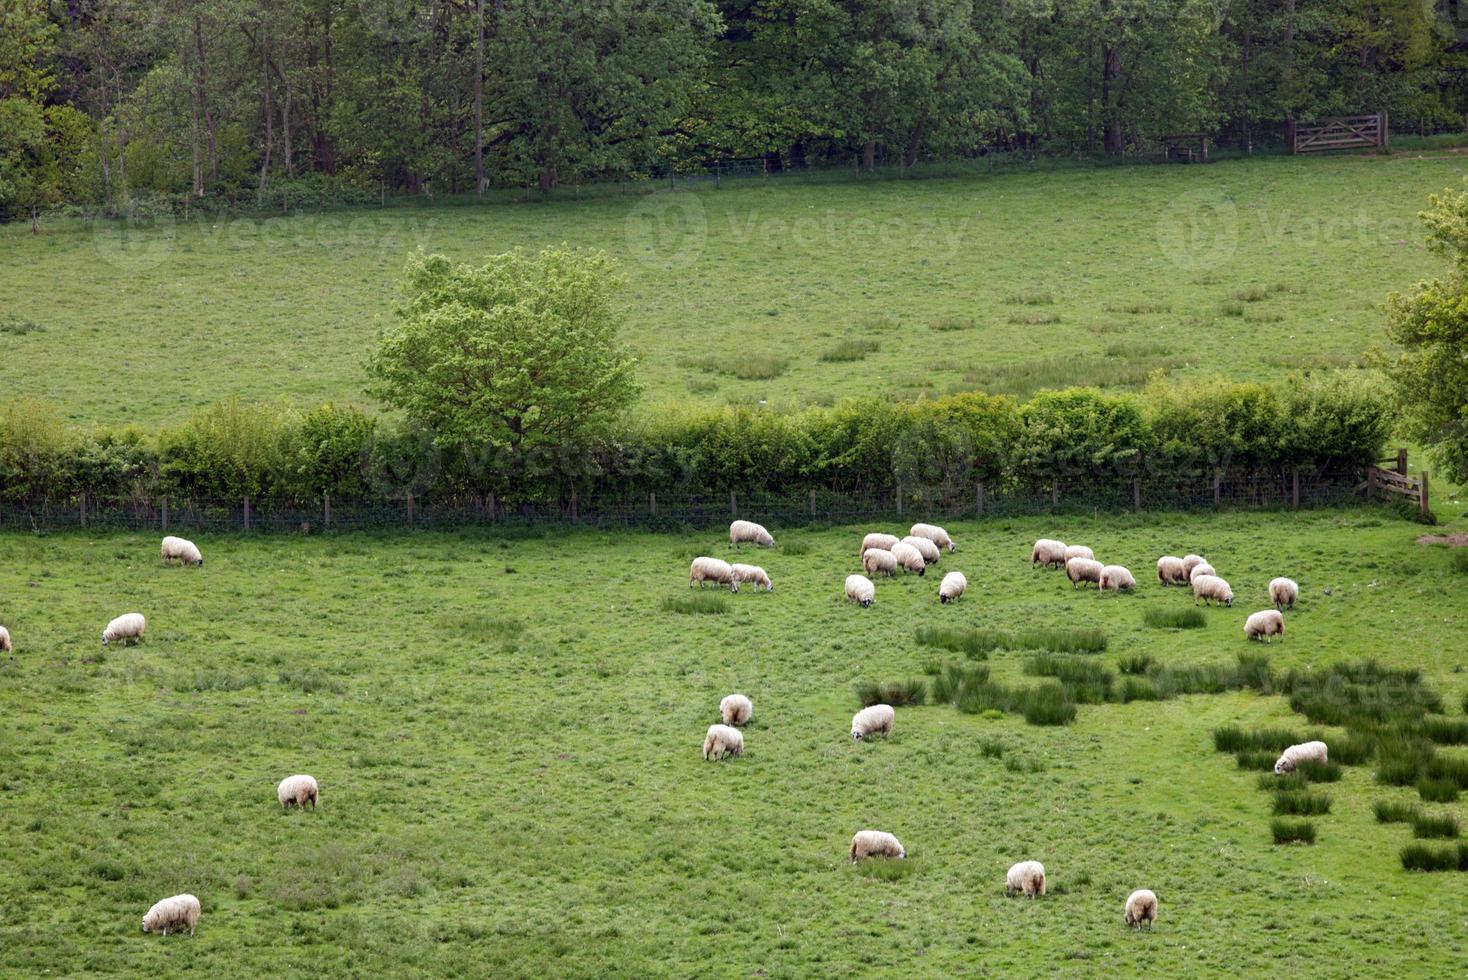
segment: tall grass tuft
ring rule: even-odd
[[[1030,675],[1056,678],[1065,688],[1072,699],[1078,703],[1099,704],[1107,702],[1110,698],[1115,677],[1111,672],[1092,660],[1045,652],[1033,656],[1025,663],[1025,672]]]
[[[787,358],[765,354],[746,352],[704,355],[697,357],[685,357],[678,360],[678,366],[686,368],[695,368],[710,373],[721,373],[743,380],[770,380],[784,373],[789,363]]]
[[[1129,703],[1133,701],[1155,701],[1160,700],[1161,696],[1154,683],[1148,677],[1126,676],[1121,679],[1121,684],[1117,692],[1117,696],[1122,703]]]
[[[1373,810],[1377,823],[1411,823],[1421,812],[1418,806],[1408,802],[1377,800],[1373,805]]]
[[[1237,764],[1240,769],[1252,771],[1262,771],[1272,773],[1277,757],[1277,753],[1269,750],[1250,749],[1238,752],[1236,756]]]
[[[828,363],[845,363],[863,360],[868,354],[874,353],[881,347],[878,341],[861,338],[846,338],[820,354],[817,360]]]
[[[1424,775],[1424,770],[1435,753],[1430,743],[1404,738],[1384,739],[1378,743],[1376,780],[1385,785],[1411,786]]]
[[[727,613],[729,609],[729,602],[727,597],[717,592],[701,592],[685,595],[664,597],[660,607],[665,611],[681,614],[703,614],[718,615]]]
[[[989,682],[989,668],[982,664],[972,664],[968,665],[948,664],[933,678],[930,684],[931,700],[933,704],[955,703],[965,688],[983,686]]]
[[[1050,726],[1068,724],[1075,720],[1077,712],[1076,705],[1064,687],[1057,684],[1044,684],[1037,687],[1025,689],[1020,698],[1019,709],[1029,724]]]
[[[1452,719],[1437,717],[1424,717],[1420,729],[1421,733],[1431,741],[1440,745],[1461,745],[1468,744],[1468,719]]]
[[[1205,627],[1208,619],[1200,609],[1190,607],[1182,609],[1147,608],[1143,614],[1143,621],[1146,626],[1159,629],[1195,629]]]
[[[1088,628],[1036,628],[1018,632],[1014,640],[1013,648],[1044,650],[1057,653],[1100,653],[1106,650],[1108,643],[1106,635],[1100,629]]]
[[[925,679],[917,678],[907,680],[876,682],[859,682],[855,687],[857,698],[863,707],[879,704],[887,704],[893,706],[923,705],[926,701],[927,685]]]
[[[1317,783],[1338,781],[1343,773],[1342,766],[1334,761],[1320,762],[1313,760],[1308,760],[1297,765],[1296,773],[1308,782]]]
[[[1157,664],[1156,658],[1148,654],[1140,654],[1121,657],[1118,662],[1118,668],[1123,675],[1144,675]]]
[[[1376,754],[1377,742],[1376,736],[1367,732],[1349,731],[1343,739],[1332,740],[1329,747],[1329,756],[1331,761],[1350,766],[1360,765],[1370,760]]]
[[[971,659],[981,660],[987,658],[988,652],[1009,646],[1009,638],[1003,633],[993,630],[966,629],[942,627],[918,627],[915,638],[919,644],[966,654]]]
[[[1305,816],[1329,814],[1331,805],[1330,796],[1314,793],[1307,790],[1286,790],[1274,794],[1273,813],[1277,815],[1294,815]]]
[[[1426,776],[1432,779],[1452,782],[1460,789],[1468,789],[1468,758],[1435,754],[1424,764],[1423,771]]]
[[[1271,821],[1271,827],[1274,843],[1278,845],[1297,843],[1312,845],[1316,842],[1316,828],[1311,820],[1291,820],[1277,817]]]
[[[1370,660],[1360,662],[1334,665],[1315,671],[1291,670],[1279,679],[1280,689],[1288,695],[1291,708],[1316,723],[1361,729],[1389,725],[1415,727],[1430,713],[1442,713],[1442,698],[1424,685],[1420,671],[1388,669]]]
[[[1464,574],[1468,574],[1468,548],[1455,549],[1452,555],[1451,561],[1451,565],[1454,571]],[[1464,704],[1464,710],[1468,713],[1468,695],[1465,695]]]
[[[1265,694],[1272,693],[1274,686],[1273,674],[1268,656],[1261,653],[1239,653],[1236,659],[1236,685],[1241,688],[1250,688]]]
[[[1434,872],[1441,871],[1468,871],[1468,843],[1460,843],[1455,846],[1436,846],[1417,842],[1413,842],[1403,847],[1400,853],[1401,862],[1405,870]]]
[[[1254,729],[1247,732],[1236,726],[1228,725],[1215,730],[1213,734],[1215,750],[1222,752],[1235,752],[1243,750],[1262,750],[1270,752],[1275,756],[1285,748],[1300,741],[1296,732],[1284,729]]]
[[[1460,790],[1456,783],[1450,780],[1440,779],[1424,778],[1418,780],[1416,787],[1420,797],[1425,802],[1448,803],[1456,802],[1459,798]]]
[[[1458,838],[1460,831],[1459,822],[1452,815],[1432,815],[1417,813],[1412,820],[1413,836],[1417,838]]]

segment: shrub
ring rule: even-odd
[[[230,400],[209,405],[192,416],[178,429],[162,434],[159,457],[166,479],[184,495],[205,499],[230,499],[267,496],[283,493],[293,485],[300,456],[299,431],[289,412],[281,407]]]
[[[0,412],[0,496],[11,499],[21,499],[49,495],[59,495],[67,490],[67,464],[76,438],[60,422],[59,412],[40,402],[24,398],[6,404]]]
[[[1143,622],[1148,627],[1162,629],[1195,629],[1205,627],[1208,619],[1200,609],[1190,607],[1183,609],[1167,609],[1149,608],[1144,611]]]
[[[919,678],[906,680],[879,682],[859,682],[855,688],[858,700],[863,707],[879,704],[887,704],[893,706],[921,705],[925,703],[927,691],[927,682]]]
[[[1373,806],[1373,812],[1378,823],[1408,823],[1413,821],[1420,811],[1417,805],[1405,802],[1377,800]]]
[[[1118,662],[1118,668],[1122,674],[1131,675],[1141,675],[1146,673],[1157,664],[1156,658],[1148,654],[1132,655],[1120,658]]]
[[[1306,820],[1290,820],[1282,818],[1276,818],[1271,821],[1271,827],[1274,843],[1278,845],[1297,843],[1312,845],[1316,842],[1316,830],[1312,821]]]
[[[1401,862],[1405,870],[1426,871],[1430,872],[1441,871],[1468,870],[1468,845],[1462,844],[1455,846],[1435,846],[1414,842],[1403,847],[1400,853]]]
[[[1459,822],[1450,815],[1430,815],[1419,813],[1414,815],[1412,822],[1413,836],[1417,838],[1455,838],[1459,836]]]
[[[663,597],[660,607],[665,611],[681,614],[703,614],[720,615],[728,612],[729,602],[727,597],[717,592],[701,592],[684,595]]]
[[[369,459],[375,432],[375,422],[356,408],[339,408],[327,403],[300,416],[296,458],[292,464],[296,480],[314,497],[328,492],[339,499],[360,498],[366,496],[369,486]]]
[[[1277,815],[1320,815],[1329,813],[1331,805],[1330,796],[1313,793],[1309,791],[1285,790],[1274,794],[1273,813]]]

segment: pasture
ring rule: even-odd
[[[644,410],[682,401],[801,404],[885,391],[906,398],[958,389],[1027,394],[1037,387],[1141,385],[1152,372],[1271,380],[1298,369],[1349,364],[1385,339],[1380,303],[1433,268],[1416,217],[1430,193],[1462,183],[1464,158],[1400,153],[1383,158],[1231,160],[1200,167],[1059,168],[919,180],[740,180],[717,189],[480,206],[454,202],[266,218],[161,221],[136,227],[55,220],[34,237],[22,223],[0,228],[0,388],[53,402],[74,422],[153,427],[174,422],[223,394],[309,406],[328,400],[365,404],[363,362],[375,332],[393,314],[394,286],[409,252],[420,247],[467,261],[514,247],[566,243],[607,248],[626,274],[624,338],[639,352]]]
[[[569,975],[946,973],[1047,974],[1077,966],[1124,974],[1291,973],[1449,974],[1465,959],[1461,874],[1404,872],[1399,857],[1413,827],[1376,820],[1377,807],[1463,819],[1464,804],[1419,802],[1414,790],[1377,785],[1370,765],[1345,765],[1312,845],[1273,843],[1271,796],[1212,743],[1216,727],[1313,729],[1279,697],[1240,691],[1080,707],[1074,724],[1048,727],[941,706],[899,707],[893,738],[853,744],[847,733],[858,683],[922,678],[965,655],[916,643],[917,629],[1098,628],[1108,640],[1104,653],[1056,655],[1116,668],[1147,656],[1164,665],[1231,663],[1239,652],[1266,653],[1276,671],[1376,657],[1386,667],[1419,669],[1458,719],[1468,687],[1468,608],[1447,551],[1413,543],[1422,528],[1370,511],[1004,519],[948,525],[961,548],[924,576],[877,582],[877,604],[862,611],[840,600],[863,528],[773,528],[779,546],[750,558],[769,569],[776,591],[728,596],[722,612],[678,612],[693,555],[732,556],[722,533],[480,532],[198,539],[208,560],[201,570],[161,566],[156,534],[0,535],[0,618],[16,636],[16,657],[0,666],[0,835],[8,843],[0,871],[0,973],[204,972],[217,977],[277,973]],[[1027,562],[1031,540],[1048,534],[1086,545],[1137,574],[1137,594],[1099,597]],[[1202,608],[1203,626],[1183,630],[1191,596],[1155,583],[1157,554],[1202,552],[1235,587],[1234,608]],[[1282,644],[1248,645],[1240,628],[1276,573],[1296,577],[1302,593]],[[755,701],[742,759],[704,764],[697,749],[723,695],[735,690]],[[154,900],[186,890],[205,908],[196,938],[143,936],[138,919]],[[909,860],[847,865],[850,834],[867,826],[898,834]],[[1047,864],[1051,894],[1037,902],[1003,898],[1004,869],[1024,857]],[[304,770],[322,782],[319,811],[281,813],[273,792],[282,776]],[[150,617],[142,645],[99,651],[98,631],[115,614],[136,608]],[[1122,902],[1134,887],[1154,888],[1162,905],[1155,932],[1135,934],[1122,925]],[[156,389],[124,384],[114,411],[166,415],[177,409]],[[1032,650],[996,650],[985,661],[996,679],[1021,686]],[[937,603],[938,572],[965,571],[969,593],[951,607]],[[347,384],[347,368],[322,364],[299,395]],[[1391,162],[1321,164],[1425,176],[1433,166]],[[1174,182],[1222,168],[1085,178]],[[262,362],[240,384],[266,385],[289,358]],[[80,411],[100,411],[85,380],[66,381]],[[1388,276],[1364,255],[1338,274]],[[1312,314],[1307,322],[1346,344],[1345,327]],[[1420,189],[1372,184],[1413,208]],[[892,193],[936,194],[927,183]]]

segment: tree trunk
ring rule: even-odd
[[[210,179],[216,182],[219,180],[219,158],[217,133],[218,121],[208,106],[207,97],[207,79],[205,53],[201,19],[196,13],[193,21],[196,62],[195,85],[199,111],[203,119],[208,140],[208,152]],[[202,184],[197,191],[202,196]]]
[[[293,149],[291,125],[291,114],[292,94],[290,88],[283,83],[284,93],[281,109],[283,164],[287,177],[294,177]]]
[[[905,168],[911,168],[916,162],[921,145],[926,123],[926,112],[920,114],[912,132],[909,141],[904,157],[904,164]]]
[[[869,139],[864,142],[862,150],[862,167],[867,170],[874,170],[875,160],[875,148],[876,144],[875,140]]]
[[[262,71],[264,90],[265,144],[257,191],[257,201],[263,202],[268,176],[274,140],[274,122],[270,67],[268,52],[262,43]]]
[[[484,0],[477,0],[476,10],[477,16],[477,27],[475,57],[474,102],[474,172],[477,196],[483,197],[485,190],[485,178],[483,156],[483,113],[485,29]]]
[[[1119,108],[1113,84],[1119,77],[1121,72],[1121,49],[1119,44],[1107,45],[1103,50],[1102,98],[1105,117],[1103,135],[1105,153],[1113,155],[1121,155],[1124,147],[1123,134]]]

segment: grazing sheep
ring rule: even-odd
[[[865,708],[857,712],[852,718],[851,733],[853,740],[861,740],[879,732],[886,736],[891,735],[895,718],[895,711],[891,706],[884,704],[877,704]]]
[[[189,934],[193,936],[201,913],[201,905],[199,899],[193,895],[185,893],[166,898],[154,904],[142,918],[142,932],[161,932],[166,937],[170,930],[188,928]]]
[[[1192,570],[1194,566],[1205,561],[1202,557],[1194,554],[1188,554],[1182,558],[1186,580],[1190,580]]]
[[[139,613],[127,613],[112,620],[102,633],[102,643],[104,647],[113,642],[123,642],[130,641],[134,643],[140,642],[145,629],[145,617]]]
[[[1115,592],[1135,590],[1136,583],[1134,578],[1128,569],[1119,565],[1107,565],[1102,568],[1098,584],[1099,590],[1103,592],[1109,589]]]
[[[1234,596],[1229,584],[1221,578],[1211,575],[1196,576],[1190,581],[1196,604],[1201,597],[1208,604],[1218,602],[1230,607]]]
[[[1065,565],[1067,576],[1073,583],[1073,589],[1078,587],[1082,582],[1094,582],[1099,584],[1104,566],[1098,561],[1081,557],[1077,557],[1067,561]]]
[[[1288,577],[1278,577],[1269,582],[1269,591],[1271,600],[1277,608],[1292,608],[1298,598],[1298,584]]]
[[[1139,929],[1145,921],[1149,932],[1157,917],[1158,901],[1155,893],[1148,889],[1138,889],[1129,895],[1126,901],[1124,919],[1126,925]]]
[[[1092,549],[1086,546],[1074,545],[1068,545],[1065,550],[1065,559],[1067,562],[1073,558],[1082,558],[1094,560],[1095,557]]]
[[[852,574],[845,579],[844,589],[847,600],[854,601],[864,608],[870,607],[874,600],[875,586],[869,579],[862,575]]]
[[[891,578],[896,572],[898,566],[896,558],[890,551],[875,548],[866,551],[862,557],[863,564],[868,575],[875,575],[879,573]]]
[[[1207,561],[1203,561],[1193,566],[1189,573],[1189,581],[1196,577],[1204,575],[1217,576],[1216,568]]]
[[[767,591],[773,591],[773,585],[768,575],[762,567],[744,564],[736,563],[730,566],[736,581],[740,583],[753,583],[756,590],[762,588]]]
[[[900,539],[896,535],[875,532],[865,535],[859,554],[863,555],[870,549],[891,550],[892,546],[898,543]]]
[[[1290,746],[1284,750],[1274,767],[1275,774],[1280,775],[1293,772],[1302,762],[1317,762],[1323,765],[1328,762],[1328,751],[1326,743],[1322,741],[1311,741]]]
[[[690,587],[696,582],[701,589],[705,581],[728,585],[733,593],[738,591],[738,581],[730,564],[719,559],[701,555],[690,564]]]
[[[879,856],[900,859],[905,858],[905,850],[897,838],[890,833],[873,830],[861,830],[853,836],[849,852],[851,864],[855,864],[860,859]]]
[[[724,724],[715,724],[708,728],[703,745],[703,758],[706,762],[711,759],[721,760],[727,757],[742,755],[744,744],[743,735],[738,729]]]
[[[935,564],[939,562],[941,555],[938,546],[928,539],[914,536],[903,538],[901,543],[909,546],[917,550],[927,564]]]
[[[945,575],[940,585],[939,595],[941,603],[945,604],[957,601],[966,591],[967,583],[966,578],[961,572],[953,571]]]
[[[730,543],[737,548],[742,543],[748,542],[760,547],[770,547],[774,545],[774,539],[764,527],[756,523],[745,520],[737,520],[731,523],[729,530]]]
[[[1047,894],[1046,873],[1043,865],[1037,861],[1030,860],[1017,863],[1008,870],[1006,882],[1006,897],[1022,892],[1028,899]]]
[[[736,693],[725,696],[720,703],[720,712],[722,721],[725,725],[734,726],[740,726],[746,724],[752,716],[752,703],[748,696]]]
[[[193,542],[176,536],[167,536],[162,539],[161,550],[162,559],[166,563],[174,559],[179,560],[181,564],[202,567],[203,559],[200,551]]]
[[[925,575],[926,562],[922,554],[913,546],[902,542],[898,542],[892,546],[890,550],[899,566],[910,572],[915,572],[920,576]]]
[[[910,535],[927,539],[939,547],[951,552],[956,551],[956,546],[945,529],[938,526],[921,523],[916,523],[910,529]]]
[[[1189,580],[1189,576],[1182,559],[1174,556],[1162,556],[1157,563],[1157,574],[1159,582],[1164,586],[1175,584],[1186,584]]]
[[[280,782],[277,789],[277,800],[285,810],[293,806],[303,809],[308,802],[314,811],[319,799],[319,788],[316,779],[310,775],[299,774],[288,777]]]
[[[1043,564],[1048,568],[1053,565],[1057,567],[1063,567],[1066,559],[1065,555],[1066,549],[1065,543],[1052,539],[1037,539],[1032,549],[1032,566]]]
[[[0,626],[0,652],[13,653],[13,644],[11,636],[9,632],[4,626]]]
[[[1248,617],[1244,626],[1244,631],[1248,639],[1261,639],[1268,643],[1271,635],[1278,635],[1283,639],[1284,629],[1284,621],[1281,613],[1276,608],[1257,612]]]

